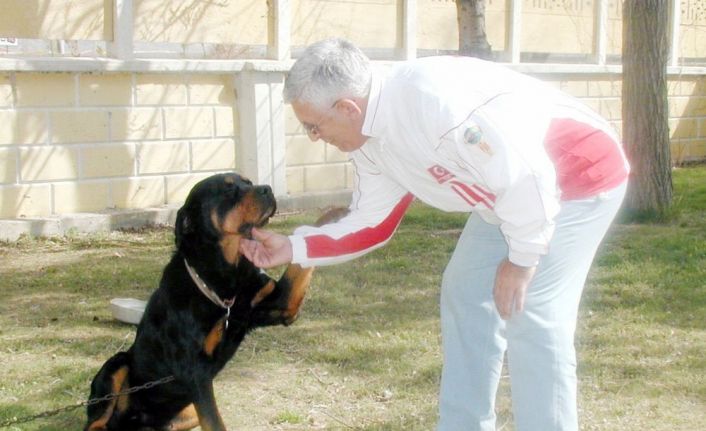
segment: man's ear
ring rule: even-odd
[[[337,101],[334,108],[342,115],[349,118],[356,118],[362,115],[362,110],[360,106],[359,107],[359,102],[355,99],[346,98],[342,98]]]
[[[184,236],[192,232],[193,232],[193,228],[192,223],[189,217],[188,217],[184,208],[180,208],[177,213],[175,225],[175,244],[178,249]]]

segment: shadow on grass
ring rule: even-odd
[[[706,329],[706,245],[706,168],[676,169],[674,177],[674,203],[666,213],[666,219],[649,219],[640,223],[628,223],[616,224],[612,229],[594,264],[584,302],[589,308],[608,312],[620,310],[633,310],[646,320],[685,329]]]
[[[633,309],[649,320],[689,329],[706,329],[706,282],[706,234],[704,230],[687,228],[671,225],[623,225],[615,227],[613,236],[608,240],[594,265],[585,296],[584,302],[589,308],[603,311]]]

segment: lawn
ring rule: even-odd
[[[441,274],[466,218],[462,215],[442,213],[415,203],[390,245],[352,263],[318,269],[300,319],[293,326],[258,330],[245,340],[236,356],[216,380],[216,393],[224,420],[232,430],[432,430],[437,412],[437,391],[441,365],[438,294]],[[661,224],[616,224],[600,251],[589,278],[581,309],[577,336],[582,430],[698,430],[706,424],[706,167],[675,170],[675,203],[671,221]],[[174,246],[171,229],[159,228],[128,232],[50,239],[22,239],[16,243],[0,243],[0,421],[72,405],[86,398],[92,376],[108,357],[131,343],[136,327],[112,320],[107,302],[114,297],[146,298],[154,288]],[[83,408],[6,429],[13,430],[79,430],[83,423]],[[498,429],[512,430],[508,378],[502,378],[498,403]],[[315,212],[276,217],[270,227],[283,232],[315,219]]]

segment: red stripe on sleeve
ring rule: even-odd
[[[317,235],[305,237],[305,241],[307,246],[307,254],[309,258],[333,257],[363,251],[389,239],[401,221],[404,214],[411,203],[415,199],[413,195],[408,193],[400,201],[383,221],[374,227],[369,227],[344,236],[338,239],[335,239],[325,235]]]
[[[491,210],[493,208],[491,204],[486,200],[486,198],[477,193],[470,187],[460,182],[456,181],[452,181],[452,183],[462,189],[471,199],[484,205]]]
[[[492,193],[488,191],[476,184],[472,184],[471,187],[475,189],[484,195],[494,204],[496,201],[496,196]]]
[[[471,198],[464,193],[459,187],[452,185],[451,187],[453,191],[471,206],[472,207],[476,207],[474,206],[478,203],[475,201],[471,200]]]

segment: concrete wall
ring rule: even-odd
[[[155,42],[190,43],[249,44],[267,44],[268,30],[268,10],[267,1],[249,1],[221,0],[217,1],[187,0],[165,2],[164,0],[135,0],[134,7],[135,32],[134,37],[136,41]]]
[[[297,46],[305,46],[315,41],[330,37],[345,37],[363,48],[383,48],[392,49],[401,44],[398,38],[398,30],[401,19],[401,13],[397,0],[350,0],[344,1],[292,0],[292,45]]]
[[[0,45],[0,219],[24,220],[72,214],[178,206],[194,182],[215,172],[237,170],[257,182],[271,184],[284,208],[320,205],[336,197],[345,199],[353,184],[353,173],[345,155],[324,143],[310,143],[289,107],[281,104],[282,83],[293,53],[317,39],[336,35],[349,38],[385,64],[415,56],[454,52],[458,45],[455,1],[451,0],[279,0],[243,2],[233,0],[168,2],[157,0],[0,0],[0,37],[20,38]],[[621,129],[621,67],[607,63],[605,58],[620,53],[622,27],[619,2],[604,0],[487,0],[487,22],[489,39],[500,60],[578,96]],[[675,47],[669,70],[670,133],[674,161],[706,160],[706,68],[680,62],[684,56],[706,62],[706,0],[681,1]],[[558,60],[569,55],[596,59],[592,64],[562,64]],[[536,60],[546,54],[546,64],[522,64],[519,52]],[[597,25],[598,5],[603,5],[604,26]]]
[[[245,58],[253,53],[245,49],[228,48],[229,45],[268,45],[272,29],[271,12],[266,1],[208,0],[187,0],[175,2],[160,0],[132,0],[135,43],[204,44],[222,45],[211,56]],[[291,0],[287,3],[291,11],[291,42],[294,47],[301,47],[319,39],[332,36],[346,37],[362,47],[380,49],[395,49],[402,45],[402,25],[404,5],[410,0]],[[113,36],[113,0],[0,0],[0,37],[65,40],[88,40],[111,41]],[[590,54],[594,48],[598,0],[521,0],[517,3],[521,9],[517,25],[522,27],[520,43],[525,52],[561,54]],[[417,11],[415,19],[417,47],[422,50],[457,50],[458,44],[455,0],[412,0]],[[706,2],[702,0],[680,1],[678,56],[706,59]],[[511,0],[487,0],[486,23],[489,41],[496,52],[507,49],[509,24],[508,13]],[[620,55],[622,40],[622,1],[606,1],[606,50],[609,55]]]
[[[597,0],[526,0],[520,2],[522,7],[519,24],[522,28],[521,41],[522,50],[528,52],[560,54],[591,54],[594,48],[594,39],[597,27],[595,23]],[[417,44],[420,49],[431,50],[458,50],[458,30],[455,0],[417,0],[418,15],[417,20]],[[702,0],[688,0],[681,3],[678,56],[682,57],[701,58],[706,57],[706,3]],[[508,35],[508,0],[486,0],[486,29],[489,41],[494,51],[502,51],[507,49]],[[608,1],[606,7],[606,50],[608,55],[620,55],[622,47],[622,1]]]
[[[211,172],[235,169],[238,132],[235,119],[237,115],[232,75],[214,75],[110,73],[21,73],[0,74],[0,167],[0,218],[34,217],[55,214],[157,206],[182,201],[193,184]]]
[[[97,40],[108,40],[112,38],[112,3],[104,0],[0,0],[0,37],[30,38],[34,39]]]

